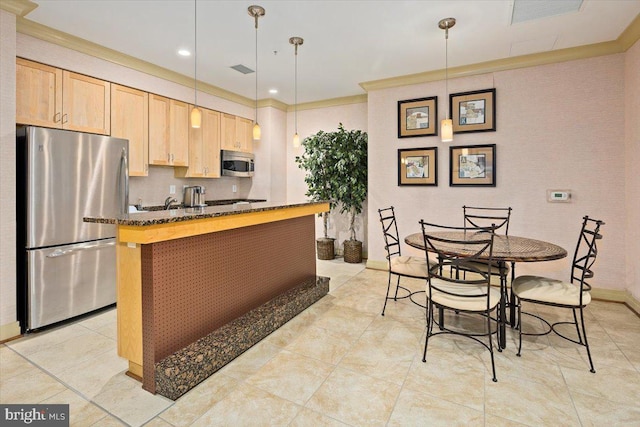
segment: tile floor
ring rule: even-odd
[[[491,381],[489,352],[471,340],[449,336],[435,337],[430,344],[427,364],[421,361],[424,332],[424,311],[407,300],[389,303],[385,317],[380,316],[388,274],[338,260],[318,262],[318,274],[331,277],[331,293],[175,402],[143,391],[139,383],[123,374],[128,364],[116,354],[116,317],[113,309],[56,329],[27,336],[0,346],[0,403],[69,403],[72,426],[375,426],[516,426],[605,426],[640,425],[640,318],[622,304],[594,301],[587,309],[588,328],[597,374],[589,373],[585,350],[552,336],[526,340],[522,358],[515,357],[516,336],[509,328],[507,350],[496,354],[497,384]],[[424,288],[420,281],[404,281],[413,289]],[[530,317],[527,324],[531,328],[535,321]],[[553,315],[547,308],[543,314]]]

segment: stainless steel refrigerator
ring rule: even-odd
[[[84,216],[101,216],[110,217],[127,212],[128,198],[128,140],[99,135],[29,126],[17,128],[16,152],[17,268],[17,293],[18,315],[23,333],[80,315],[116,303],[116,284],[115,225],[82,222]]]

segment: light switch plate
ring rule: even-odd
[[[569,203],[571,200],[571,190],[564,189],[562,190],[547,190],[547,201],[555,203],[557,202],[564,203]]]

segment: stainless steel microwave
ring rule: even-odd
[[[255,169],[254,162],[254,158],[253,154],[249,153],[225,150],[222,150],[221,161],[221,173],[223,176],[246,177],[253,177]]]

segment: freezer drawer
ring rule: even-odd
[[[115,238],[96,241],[27,251],[28,267],[28,285],[27,292],[29,312],[27,330],[34,329],[89,312],[114,303],[116,299],[116,265]]]

